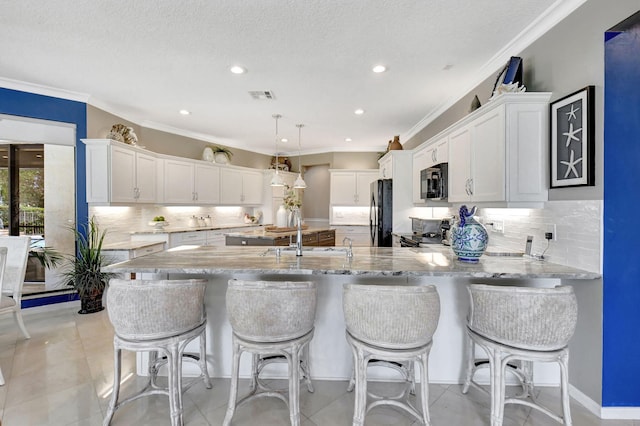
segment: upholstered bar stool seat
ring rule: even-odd
[[[432,338],[438,324],[440,312],[440,301],[436,288],[432,286],[396,286],[345,284],[343,290],[343,307],[347,331],[346,338],[353,351],[355,376],[355,402],[353,420],[353,425],[363,425],[366,413],[374,407],[385,404],[401,408],[426,425],[430,425],[428,402],[428,357],[432,344]],[[406,369],[413,375],[413,364],[417,362],[420,366],[421,413],[409,399],[412,381],[406,382],[406,389],[398,395],[388,396],[376,395],[367,391],[367,366],[371,360],[384,361]]]
[[[471,301],[467,327],[468,344],[467,371],[463,394],[472,386],[484,392],[489,393],[473,380],[477,370],[487,364],[476,360],[475,345],[479,346],[487,353],[491,384],[491,426],[502,426],[505,404],[522,404],[539,410],[561,423],[571,425],[571,420],[568,387],[568,343],[575,330],[577,319],[577,302],[572,287],[564,286],[553,288],[530,288],[473,284],[468,287]],[[538,361],[559,363],[563,418],[536,402],[533,386],[532,363]],[[505,375],[512,372],[522,382],[523,394],[510,398],[505,397]]]
[[[226,297],[226,305],[228,316],[233,332],[233,359],[228,408],[223,424],[229,426],[237,406],[257,397],[270,396],[279,398],[288,405],[291,424],[296,426],[300,424],[299,401],[300,371],[309,378],[308,362],[305,349],[313,336],[317,294],[316,285],[312,282],[290,282],[229,280]],[[261,369],[274,356],[282,356],[288,361],[288,399],[283,391],[275,390],[263,385],[258,376]],[[238,400],[239,363],[242,352],[252,353],[252,385],[249,394]]]
[[[171,422],[172,426],[183,425],[182,392],[201,379],[206,388],[211,388],[206,361],[206,315],[204,307],[204,297],[206,280],[163,280],[157,281],[112,279],[107,289],[107,311],[114,328],[114,382],[112,395],[103,425],[108,426],[116,409],[141,397],[156,394],[168,395],[170,404]],[[121,352],[123,350],[150,352],[149,369],[149,381],[146,387],[137,393],[118,402],[121,376]],[[184,386],[182,382],[182,360],[195,362],[200,366],[201,375]],[[168,388],[160,386],[155,382],[159,368],[166,364],[168,371]],[[187,356],[184,352],[187,344],[199,337],[199,356]]]

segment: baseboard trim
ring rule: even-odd
[[[583,406],[590,412],[601,419],[614,420],[640,420],[640,407],[603,407],[599,404],[572,385],[569,385],[569,390],[570,396]]]

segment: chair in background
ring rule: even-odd
[[[575,330],[577,319],[577,301],[572,287],[564,286],[553,288],[530,288],[473,284],[468,287],[471,301],[467,327],[468,344],[467,369],[463,393],[473,386],[488,394],[473,378],[477,370],[488,364],[486,360],[476,360],[475,345],[479,346],[487,353],[491,385],[491,426],[502,426],[505,404],[522,404],[539,410],[561,423],[571,426],[570,403],[568,388],[568,343]],[[534,361],[557,362],[560,366],[560,380],[563,418],[536,402],[533,386],[532,365]],[[505,375],[512,372],[521,382],[524,393],[510,398],[505,397]]]
[[[307,345],[313,337],[317,295],[316,285],[312,282],[290,282],[230,280],[226,296],[226,304],[228,316],[233,332],[233,359],[228,407],[223,425],[230,424],[237,406],[257,397],[266,396],[278,397],[288,405],[291,424],[296,426],[300,424],[299,396],[300,372],[309,378]],[[288,363],[288,400],[283,391],[271,389],[262,384],[258,376],[261,369],[259,361],[268,361],[273,355],[285,357]],[[250,393],[238,401],[239,363],[242,352],[252,353],[252,384]]]
[[[438,325],[440,313],[440,300],[435,286],[398,286],[345,284],[343,290],[343,308],[346,326],[346,338],[352,349],[354,359],[355,381],[355,399],[353,419],[353,426],[360,426],[364,423],[366,412],[379,405],[390,405],[404,410],[424,424],[430,425],[428,401],[428,357],[432,344],[432,339]],[[393,363],[394,367],[399,365],[406,369],[403,373],[404,378],[413,373],[413,364],[417,362],[421,368],[420,382],[422,413],[408,400],[413,384],[413,380],[405,380],[404,389],[399,395],[385,396],[373,394],[367,390],[367,368],[371,360],[376,360],[377,365],[386,365],[382,361]],[[369,404],[368,397],[373,401]]]
[[[170,404],[171,422],[172,426],[179,426],[183,424],[182,392],[202,378],[206,388],[211,388],[206,361],[206,313],[204,308],[205,280],[161,280],[157,281],[112,279],[107,289],[107,310],[109,318],[114,327],[114,381],[112,395],[104,421],[105,426],[109,425],[115,411],[122,406],[141,397],[156,394],[168,395]],[[150,351],[149,368],[149,383],[139,392],[118,403],[121,376],[121,349],[139,352]],[[201,371],[201,375],[183,387],[182,380],[182,360],[197,362]],[[157,385],[156,380],[159,368],[166,364],[168,368],[168,388],[163,388]],[[184,351],[187,343],[200,337],[199,356],[185,356]]]
[[[4,236],[0,238],[0,247],[7,247],[6,265],[2,281],[0,283],[1,288],[0,299],[0,315],[11,313],[20,328],[22,333],[26,339],[31,338],[24,324],[21,311],[22,290],[26,271],[31,239],[27,236]]]

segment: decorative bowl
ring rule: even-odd
[[[151,221],[150,223],[149,221],[149,226],[152,226],[157,229],[162,229],[170,224],[166,221]]]

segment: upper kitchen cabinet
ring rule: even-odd
[[[422,204],[427,201],[421,198],[421,171],[434,165],[448,162],[449,156],[449,136],[445,135],[430,140],[421,145],[413,152],[412,161],[412,200],[414,204]]]
[[[262,204],[263,180],[262,172],[255,170],[232,166],[228,166],[220,169],[220,203],[229,205],[258,205]]]
[[[162,184],[162,199],[158,201],[167,204],[195,204],[199,205],[216,204],[220,203],[220,166],[215,165],[207,162],[167,157],[160,160],[160,165],[161,173],[159,173]]]
[[[548,174],[548,104],[551,93],[508,93],[497,97],[469,115],[434,138],[435,141],[447,136],[449,148],[448,168],[449,182],[448,202],[475,202],[501,206],[519,206],[536,205],[547,200],[548,194],[547,178]],[[420,181],[414,178],[414,183]]]
[[[330,170],[330,204],[334,206],[369,206],[370,186],[371,182],[379,178],[379,170]]]
[[[86,194],[88,203],[106,205],[110,204],[155,203],[157,187],[156,180],[157,157],[150,152],[142,149],[107,139],[86,139],[82,141],[86,144],[86,173],[87,177]]]
[[[379,165],[379,179],[394,179],[394,171],[396,171],[400,168],[411,167],[411,163],[412,151],[398,150],[393,150],[388,152],[378,161]]]
[[[378,159],[379,167],[379,179],[393,179],[393,165],[392,152],[390,151],[385,154],[379,161]]]

